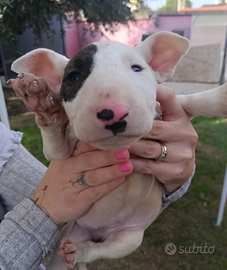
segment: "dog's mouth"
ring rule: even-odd
[[[119,121],[111,125],[107,125],[106,124],[105,129],[110,130],[112,131],[115,136],[119,133],[123,133],[126,129],[127,123],[125,120],[121,119]]]
[[[103,139],[94,141],[91,141],[87,142],[91,144],[95,147],[102,150],[115,151],[124,149],[128,148],[141,138],[143,135],[144,134],[132,135],[118,135],[120,134]]]

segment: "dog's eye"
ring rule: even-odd
[[[142,68],[140,66],[136,65],[132,65],[131,68],[134,72],[138,72],[142,71]]]
[[[70,73],[69,73],[67,77],[68,80],[73,81],[78,81],[81,75],[79,72],[75,71],[74,71]]]

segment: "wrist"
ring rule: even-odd
[[[30,198],[31,202],[32,200],[34,204],[49,218],[58,228],[62,226],[62,225],[65,224],[60,222],[51,215],[49,209],[48,211],[48,207],[46,206],[36,198],[35,199],[35,194],[33,194]]]

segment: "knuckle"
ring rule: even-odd
[[[196,145],[198,141],[198,135],[195,130],[194,131],[191,137],[193,145]]]
[[[144,162],[144,164],[143,171],[147,173],[151,171],[151,164],[150,160],[145,159]]]
[[[174,171],[175,173],[174,179],[176,179],[177,180],[182,178],[182,174],[183,176],[185,169],[184,171],[184,166],[176,166]]]
[[[176,95],[173,90],[167,87],[163,87],[165,88],[162,88],[162,90],[165,90],[165,96],[166,100],[172,100],[176,98]]]
[[[96,170],[92,170],[94,171],[90,171],[86,172],[85,177],[86,182],[87,180],[88,185],[93,186],[97,185],[97,175]]]
[[[146,141],[144,149],[145,147],[144,152],[144,154],[151,156],[153,156],[155,153],[155,149],[154,145],[147,140]]]
[[[165,96],[167,100],[172,100],[176,98],[176,96],[173,90],[169,88],[166,87],[165,90]]]
[[[191,125],[187,131],[185,129],[184,138],[186,138],[191,144],[191,145],[195,146],[197,143],[199,138],[197,133],[194,128],[192,124],[190,123]]]
[[[163,133],[163,125],[162,121],[155,121],[152,128],[151,133],[154,135],[158,135]]]
[[[183,160],[187,163],[192,159],[194,155],[194,151],[191,149],[189,149],[185,151],[183,156],[182,159]]]

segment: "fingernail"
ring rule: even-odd
[[[132,166],[131,163],[127,162],[120,165],[120,170],[123,172],[131,171],[132,170]]]
[[[54,98],[51,96],[49,96],[49,99],[53,106],[54,104],[55,106]]]
[[[114,180],[117,182],[123,182],[125,178],[123,177],[118,179]]]
[[[119,159],[125,159],[129,158],[129,154],[127,150],[121,150],[116,152],[116,157]]]
[[[38,83],[36,79],[35,81],[34,79],[33,84],[35,87],[38,87]]]

